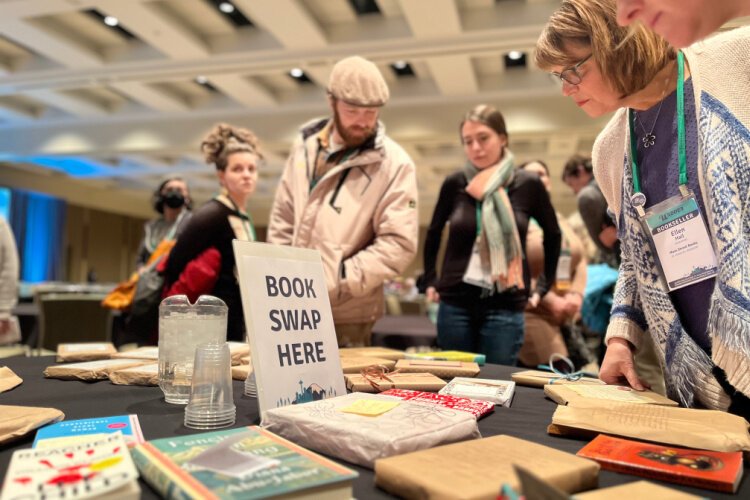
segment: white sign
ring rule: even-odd
[[[267,409],[345,395],[346,391],[322,262],[319,253],[314,250],[234,240],[233,246],[238,269],[243,308],[250,346],[261,418]]]

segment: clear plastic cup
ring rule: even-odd
[[[212,296],[203,295],[192,305],[184,294],[163,299],[159,308],[159,385],[165,396],[166,402],[174,404],[187,404],[190,396],[194,357],[197,345],[208,342],[221,343],[226,341],[228,308],[222,300]]]
[[[254,370],[250,370],[249,374],[245,381],[244,388],[244,394],[251,397],[257,397],[257,391],[256,378],[254,372]]]
[[[212,342],[199,345],[195,352],[194,369],[189,402],[185,410],[185,418],[184,422],[187,427],[198,429],[211,429],[229,426],[234,424],[236,419],[236,409],[233,397],[230,351],[226,342],[220,344]]]

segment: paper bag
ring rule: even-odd
[[[750,434],[748,434],[748,423],[744,418],[724,412],[713,410],[691,409],[645,404],[579,401],[572,405],[558,406],[552,418],[552,424],[547,428],[550,434],[582,436],[582,431],[588,434],[603,433],[643,440],[714,451],[750,451]]]
[[[147,360],[123,359],[108,359],[81,363],[75,363],[60,365],[55,365],[47,367],[44,372],[45,377],[50,378],[56,378],[66,380],[99,380],[108,378],[109,374],[114,371],[134,366],[138,366],[151,363]]]
[[[391,389],[402,389],[437,392],[445,386],[446,382],[433,374],[427,373],[387,373],[385,377],[365,376],[361,374],[345,374],[346,388],[353,392],[366,392],[373,393],[380,392]]]
[[[342,369],[343,373],[347,374],[354,373],[360,373],[360,371],[370,366],[375,365],[383,366],[390,371],[394,368],[396,361],[383,358],[368,357],[362,356],[350,356],[346,355],[340,357]]]
[[[395,369],[402,373],[430,373],[440,378],[449,380],[455,377],[476,377],[480,371],[479,365],[474,362],[455,361],[445,360],[426,360],[405,359],[397,361]]]
[[[22,437],[34,430],[50,423],[58,422],[64,418],[64,414],[59,410],[53,408],[13,406],[0,405],[0,445]]]
[[[232,378],[235,380],[245,381],[249,375],[253,368],[251,364],[240,364],[242,365],[232,366],[231,368]]]
[[[10,368],[4,366],[0,368],[0,393],[10,390],[21,384],[24,381],[14,373]]]
[[[511,379],[519,385],[535,387],[543,387],[548,384],[558,385],[575,384],[592,384],[605,385],[605,383],[597,378],[583,377],[575,381],[567,380],[551,372],[538,370],[524,370],[512,374]]]
[[[158,363],[149,363],[151,364],[140,365],[113,371],[109,373],[109,378],[111,382],[117,385],[158,386]]]
[[[62,343],[58,344],[56,362],[74,362],[91,361],[103,359],[108,359],[114,354],[118,352],[113,344],[108,342],[95,342],[90,343]]]
[[[158,347],[154,346],[144,346],[139,348],[112,354],[111,359],[140,359],[156,361],[158,360]]]
[[[624,402],[636,404],[652,404],[668,406],[679,406],[678,403],[650,390],[638,391],[626,386],[589,384],[581,385],[544,385],[545,395],[559,404],[574,404],[582,400]]]
[[[576,500],[601,500],[624,499],[648,499],[671,500],[702,500],[706,497],[689,494],[665,486],[642,480],[621,485],[604,488],[582,493],[576,495]]]
[[[266,429],[307,448],[366,467],[372,468],[376,459],[428,448],[442,444],[480,437],[475,417],[468,412],[442,407],[429,403],[417,403],[377,394],[354,393],[346,395],[302,404],[270,409],[265,412],[262,424]],[[342,411],[360,400],[397,403],[392,409],[377,416],[366,416]]]
[[[373,357],[394,360],[404,359],[406,355],[404,351],[380,347],[358,347],[354,348],[339,348],[339,355],[342,357],[350,356],[361,357]]]

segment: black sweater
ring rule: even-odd
[[[540,225],[544,234],[544,273],[538,280],[536,291],[542,296],[549,290],[555,277],[561,242],[561,234],[550,198],[543,184],[535,174],[517,169],[507,191],[514,214],[524,255],[523,264],[524,290],[513,289],[481,298],[482,288],[465,283],[463,279],[476,237],[476,200],[466,192],[467,182],[462,170],[447,177],[443,184],[426,237],[424,253],[425,286],[435,286],[442,301],[452,305],[467,307],[479,303],[487,307],[520,311],[524,309],[529,295],[530,276],[526,259],[526,238],[529,220],[532,216]],[[450,223],[448,240],[440,277],[436,274],[436,263],[443,229],[446,223]],[[545,277],[553,277],[548,281]]]
[[[235,259],[231,242],[236,238],[228,220],[228,215],[236,215],[235,211],[216,200],[210,200],[196,211],[182,231],[174,247],[170,253],[165,274],[165,280],[168,287],[176,281],[189,262],[210,247],[215,247],[221,255],[221,265],[218,280],[210,294],[223,300],[228,305],[228,340],[243,341],[245,328],[239,285],[234,275]]]

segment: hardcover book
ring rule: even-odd
[[[439,391],[439,394],[482,400],[491,402],[498,405],[509,407],[512,400],[515,388],[515,382],[489,379],[481,379],[456,377],[447,384],[444,388]]]
[[[132,414],[88,419],[67,420],[51,424],[41,428],[37,431],[32,448],[43,448],[56,447],[79,442],[83,440],[88,441],[95,437],[99,437],[118,432],[122,433],[125,443],[130,447],[145,442],[137,415]]]
[[[352,482],[359,474],[259,427],[251,426],[206,433],[153,440],[138,446],[132,450],[134,460],[143,478],[164,498],[221,499],[239,498],[248,499],[282,497],[349,500],[352,496]]]
[[[386,491],[404,498],[431,498],[496,499],[502,485],[507,483],[514,489],[518,490],[519,482],[513,469],[513,465],[521,465],[552,485],[568,493],[572,493],[596,487],[598,480],[599,465],[593,461],[535,443],[505,435],[500,435],[482,439],[447,445],[378,460],[375,464],[375,484]]]
[[[719,452],[691,449],[618,438],[601,434],[580,450],[576,455],[597,461],[603,469],[646,477],[696,487],[731,493],[736,491],[742,476],[742,452]]]
[[[678,403],[650,390],[638,391],[627,386],[609,385],[594,385],[590,384],[576,385],[559,385],[553,384],[544,386],[544,394],[559,404],[576,404],[582,400],[622,402],[636,404],[646,404],[670,406],[678,406]]]

